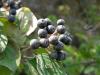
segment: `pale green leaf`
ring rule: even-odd
[[[8,42],[8,41],[7,37],[1,34],[0,35],[0,53],[2,53],[5,49]]]
[[[13,72],[15,72],[19,65],[20,61],[19,61],[21,57],[19,53],[20,52],[15,52],[17,51],[10,46],[7,46],[5,50],[1,55],[0,53],[0,65],[3,66],[7,67],[7,68]]]
[[[67,75],[67,74],[63,67],[57,62],[51,59],[50,59],[48,55],[44,53],[41,54],[36,56],[36,59],[31,60],[30,62],[35,69],[37,71],[38,75]]]
[[[32,32],[34,32],[37,27],[37,19],[33,13],[32,13],[30,9],[26,7],[23,7],[17,11],[17,16],[20,22],[20,26],[21,32],[25,33],[28,37]]]

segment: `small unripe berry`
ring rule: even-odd
[[[38,32],[38,36],[41,38],[46,38],[48,33],[47,33],[46,29],[39,29]]]
[[[8,16],[8,21],[10,22],[14,22],[16,20],[15,16],[11,15]]]
[[[45,20],[43,19],[39,19],[37,24],[39,28],[45,28],[47,24]]]
[[[45,20],[47,24],[47,26],[52,24],[51,20],[49,18],[45,18]]]
[[[16,15],[16,9],[11,9],[9,12],[9,14],[14,15]]]
[[[40,39],[40,46],[44,48],[47,48],[49,45],[49,40],[44,38]]]
[[[65,23],[64,19],[60,19],[57,21],[57,25],[64,25]]]
[[[72,39],[70,39],[72,38],[64,34],[61,34],[59,37],[59,41],[60,41],[65,44],[67,45],[71,44]]]
[[[53,34],[55,30],[55,26],[51,25],[49,25],[48,27],[47,25],[47,29],[46,27],[48,34]]]
[[[63,43],[59,41],[57,45],[54,46],[54,50],[60,51],[61,50],[64,48],[64,44]]]
[[[66,30],[65,26],[61,25],[58,25],[57,28],[57,32],[60,34],[64,34]]]
[[[54,59],[58,61],[65,60],[67,55],[66,52],[62,51],[55,51],[51,52],[50,56],[49,54],[50,58]]]
[[[49,37],[49,41],[52,45],[56,45],[58,42],[58,37],[56,35],[52,35]]]
[[[33,49],[38,49],[40,45],[40,42],[36,39],[32,39],[30,42],[30,47]]]

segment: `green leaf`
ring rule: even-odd
[[[44,53],[48,53],[47,52],[45,48],[40,48],[36,50],[36,53],[40,54]]]
[[[2,33],[7,36],[12,36],[12,31],[14,33],[14,29],[15,31],[17,28],[16,24],[12,22],[9,22],[7,18],[8,17],[2,17],[1,16],[0,21],[3,25],[2,28]],[[12,30],[12,29],[13,29],[13,30]]]
[[[85,70],[85,73],[88,74],[94,71],[95,69],[95,68],[91,66],[89,67]]]
[[[2,53],[5,49],[7,45],[8,41],[7,37],[1,34],[0,35],[0,53]]]
[[[12,75],[12,73],[7,67],[1,66],[0,67],[0,75]]]
[[[2,31],[3,29],[2,34],[3,34],[7,36],[8,38],[8,40],[13,41],[15,45],[20,46],[21,46],[25,43],[26,39],[26,35],[22,33],[18,26],[16,26],[18,25],[14,23],[10,23],[7,19],[8,18],[0,18],[0,22],[2,22],[4,26],[1,28],[3,28]]]
[[[28,36],[33,32],[34,32],[37,27],[37,19],[33,13],[32,13],[30,9],[26,7],[22,7],[22,8],[18,10],[17,16],[20,22],[20,26],[21,32],[26,34]]]
[[[48,18],[49,18],[53,21],[56,22],[58,18],[57,16],[53,15],[49,15]]]
[[[80,61],[77,60],[70,57],[67,57],[67,59],[63,61],[64,67],[66,70],[68,74],[69,75],[79,75],[80,74],[80,70],[81,70],[83,66],[81,64],[80,66]]]
[[[35,68],[31,65],[33,64],[31,64],[27,61],[25,64],[25,68],[24,68],[27,75],[39,75]]]
[[[3,66],[7,67],[7,68],[13,72],[15,72],[17,68],[19,65],[20,61],[19,61],[21,57],[19,52],[14,49],[10,46],[7,46],[5,50],[1,55],[0,53],[0,65]]]
[[[1,33],[3,28],[1,28],[5,25],[0,21],[0,33]]]
[[[38,55],[37,54],[36,59],[34,59],[30,60],[30,64],[32,64],[32,65],[35,69],[36,70],[38,75],[67,75],[66,70],[61,66],[62,65],[57,62],[51,59],[50,59],[48,55],[44,53]]]

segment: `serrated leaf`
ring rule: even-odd
[[[35,69],[38,73],[38,75],[67,75],[67,74],[60,64],[57,64],[59,63],[55,61],[50,59],[48,55],[44,53],[43,54],[37,55],[36,59],[31,60],[30,62]]]
[[[25,71],[27,74],[28,75],[38,75],[37,71],[36,70],[32,65],[33,64],[31,64],[27,61],[25,65]]]

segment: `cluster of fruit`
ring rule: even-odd
[[[5,7],[5,8],[9,8],[9,12],[8,19],[10,22],[14,22],[15,20],[16,10],[20,8],[21,6],[21,2],[22,4],[21,0],[16,1],[14,0],[1,0],[0,3],[0,8]]]
[[[70,36],[66,33],[66,27],[64,26],[65,22],[63,19],[59,19],[57,22],[57,26],[56,27],[54,26],[49,18],[44,18],[46,19],[39,19],[38,21],[38,25],[37,23],[38,27],[38,35],[39,39],[32,39],[30,42],[30,47],[35,50],[36,49],[40,48],[38,47],[46,48],[47,48],[47,49],[52,47],[53,50],[50,50],[49,55],[52,59],[55,59],[61,61],[59,60],[64,60],[66,57],[66,52],[63,51],[64,45],[69,45],[70,44],[72,40]]]

